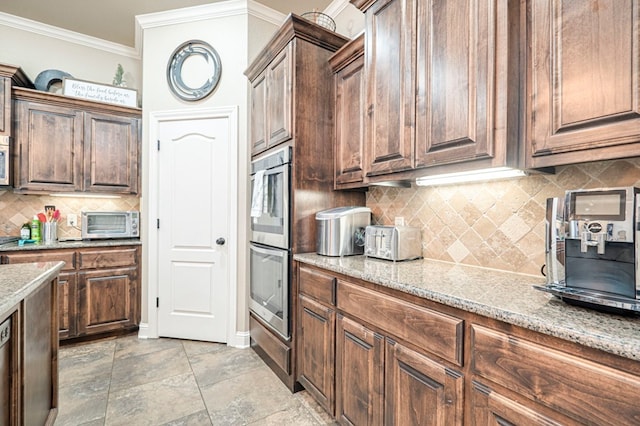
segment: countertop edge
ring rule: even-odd
[[[12,278],[17,288],[4,292],[9,294],[4,294],[0,303],[0,317],[4,317],[11,311],[23,300],[39,288],[42,284],[51,280],[58,275],[66,263],[60,260],[55,262],[29,263],[14,265],[2,265],[2,269],[10,267],[16,270],[31,268],[31,272],[35,266],[36,271],[41,271],[36,275],[32,275],[20,282],[20,278]]]
[[[563,324],[555,322],[551,319],[509,310],[498,306],[479,302],[439,291],[430,290],[399,281],[378,276],[372,273],[365,273],[360,270],[332,264],[331,258],[325,258],[312,253],[302,253],[293,255],[294,260],[321,268],[353,278],[371,282],[378,285],[416,296],[451,307],[497,320],[543,334],[551,336],[633,360],[640,361],[640,336],[634,342],[622,341],[615,336],[602,330],[578,330],[570,324]],[[569,312],[575,312],[578,317],[594,315],[595,317],[607,314],[593,312],[592,315],[587,309],[570,306],[553,296],[540,292],[547,302],[543,308],[562,311],[565,316]],[[498,271],[501,276],[512,276],[515,284],[521,281],[526,284],[537,277],[503,271]],[[480,274],[488,274],[493,271],[483,268],[466,265],[456,265],[466,269],[471,270]],[[629,324],[633,326],[638,322],[638,329],[640,334],[640,320],[630,316]],[[612,320],[625,321],[623,317],[611,316]],[[435,262],[447,263],[424,258],[423,262]],[[402,268],[403,264],[396,264],[395,268]],[[526,303],[523,297],[522,304]]]

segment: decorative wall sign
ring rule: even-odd
[[[131,107],[137,107],[137,91],[133,89],[91,82],[69,78],[64,78],[63,83],[63,95],[94,101],[107,103]]]
[[[172,53],[167,66],[167,79],[170,89],[178,98],[188,101],[195,101],[205,98],[213,92],[219,82],[221,74],[221,61],[215,49],[205,42],[198,40],[191,40],[182,44]]]

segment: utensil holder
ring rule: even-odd
[[[45,244],[51,244],[57,241],[57,222],[44,222],[42,225],[42,239]]]

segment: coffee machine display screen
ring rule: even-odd
[[[571,199],[571,207],[574,219],[587,219],[592,220],[597,219],[615,221],[625,221],[625,191],[612,190],[606,191],[574,192]]]

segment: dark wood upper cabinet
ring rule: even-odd
[[[366,87],[365,134],[366,182],[373,183],[388,180],[412,179],[420,175],[477,169],[498,166],[523,166],[523,157],[519,145],[521,27],[522,14],[519,2],[492,0],[448,2],[442,1],[391,0],[351,1],[365,12],[365,71]]]
[[[73,192],[82,190],[82,154],[83,126],[82,113],[76,109],[36,102],[19,100],[14,103],[16,130],[14,181],[15,188],[19,190],[54,191],[64,191]]]
[[[14,188],[16,192],[100,192],[137,194],[139,186],[140,136],[140,110],[97,103],[26,89],[13,88],[15,149],[14,154]]]
[[[336,189],[358,187],[363,185],[364,171],[364,141],[365,109],[366,101],[365,97],[364,58],[364,33],[338,50],[330,59],[330,64],[334,72],[335,92],[336,101],[335,108],[336,119],[335,134],[335,183]]]
[[[20,87],[27,87],[32,88],[33,84],[20,68],[15,66],[0,63],[0,136],[12,136],[12,127],[11,123],[12,117],[11,90],[13,86]]]
[[[367,93],[365,137],[366,145],[366,174],[370,176],[411,169],[414,162],[413,158],[415,117],[415,58],[416,0],[378,0],[366,11],[365,20],[366,41],[365,54],[366,80]]]
[[[251,128],[252,154],[257,154],[292,138],[292,118],[293,114],[292,107],[292,48],[290,44],[280,52],[267,67],[251,84],[251,111],[252,115]]]
[[[107,114],[85,113],[84,118],[84,189],[93,192],[115,192],[138,193],[138,160],[139,156],[138,129],[139,118],[123,117]]]
[[[640,53],[640,0],[617,0],[583,1],[535,0],[527,3],[528,46],[527,67],[529,74],[527,92],[527,154],[527,167],[538,167],[635,156],[640,155],[640,72],[638,68]]]
[[[515,151],[518,138],[518,50],[519,6],[514,2],[496,0],[426,1],[418,4],[416,94],[416,168],[484,159],[487,165],[505,165],[508,161],[515,162],[516,158],[508,159],[506,150]]]

